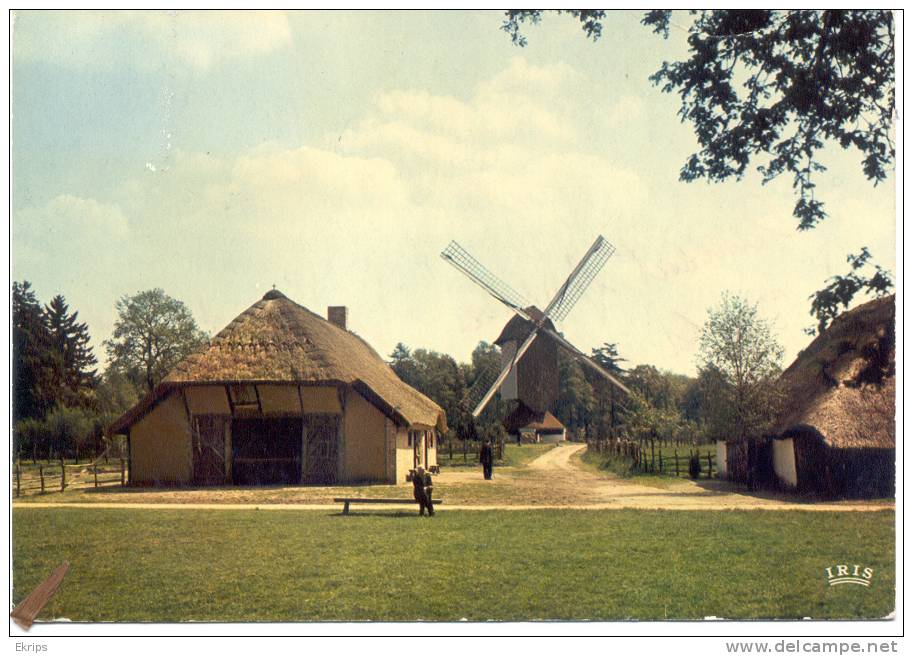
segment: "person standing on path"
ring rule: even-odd
[[[430,494],[432,490],[431,478],[430,474],[426,473],[423,467],[419,466],[413,472],[412,478],[414,497],[419,504],[420,509],[419,512],[420,516],[424,516],[427,507],[430,516],[434,515]]]
[[[480,450],[479,462],[483,465],[483,473],[485,480],[491,480],[492,476],[493,462],[493,452],[490,440],[486,439]]]

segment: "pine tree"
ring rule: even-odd
[[[64,382],[68,389],[77,394],[81,389],[94,387],[97,381],[96,371],[97,360],[92,352],[87,324],[77,322],[78,312],[69,313],[69,308],[62,295],[56,295],[45,308],[45,317],[54,347],[62,359]]]
[[[21,283],[14,282],[12,287],[13,359],[12,365],[13,383],[13,408],[14,422],[26,418],[42,418],[61,398],[63,378],[63,361],[56,350],[40,304],[28,280]]]

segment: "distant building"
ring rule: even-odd
[[[559,394],[558,365],[558,347],[556,342],[546,334],[540,332],[529,348],[504,380],[500,388],[501,399],[505,401],[518,400],[523,405],[537,413],[544,413],[554,406]],[[534,325],[529,321],[515,314],[509,321],[493,344],[500,346],[502,369],[515,357],[518,348],[533,331]],[[536,307],[530,306],[524,311],[538,322],[544,316]],[[554,331],[554,324],[547,318],[544,325]]]
[[[502,421],[506,431],[515,438],[519,436],[522,441],[530,443],[558,443],[566,440],[566,427],[550,412],[535,412],[521,403]]]
[[[108,431],[128,436],[131,484],[251,485],[312,483],[325,484],[361,481],[402,482],[416,465],[436,466],[437,433],[446,429],[445,413],[437,404],[400,380],[388,364],[362,339],[347,329],[347,310],[343,307],[330,307],[327,321],[273,289],[216,335],[207,346],[180,362],[153,391],[116,421]]]

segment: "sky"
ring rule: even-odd
[[[895,273],[895,177],[875,188],[863,177],[858,154],[830,147],[817,190],[831,216],[813,231],[797,232],[791,180],[783,177],[763,187],[756,175],[720,184],[678,182],[678,170],[697,145],[691,126],[678,119],[679,101],[647,80],[663,61],[686,56],[685,33],[674,28],[666,41],[639,24],[642,11],[610,14],[599,42],[588,41],[571,18],[551,17],[525,30],[529,45],[519,49],[500,28],[500,12],[152,12],[16,12],[12,39],[12,279],[30,281],[43,302],[61,293],[89,326],[98,359],[116,321],[115,303],[122,296],[157,287],[188,305],[202,329],[215,334],[275,285],[290,298],[324,316],[328,305],[347,305],[350,327],[386,356],[398,342],[467,359],[479,340],[493,341],[511,314],[438,256],[452,238],[539,307],[545,305],[599,233],[617,250],[559,329],[583,351],[613,341],[630,366],[645,363],[680,373],[695,374],[699,329],[725,289],[755,302],[786,350],[786,366],[808,342],[809,296],[831,276],[847,272],[846,255],[868,245],[875,261]]]

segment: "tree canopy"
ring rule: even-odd
[[[156,288],[120,298],[116,304],[118,316],[110,339],[105,341],[110,366],[122,372],[139,388],[150,392],[175,364],[201,346],[208,339],[208,335],[199,329],[190,311],[184,303],[167,295],[162,289]]]
[[[894,17],[890,10],[692,10],[687,28],[673,22],[671,10],[654,10],[646,13],[641,23],[667,39],[672,25],[688,33],[689,59],[663,63],[650,79],[668,93],[678,93],[681,99],[679,118],[692,124],[700,149],[688,157],[680,173],[681,181],[741,179],[754,161],[766,184],[783,173],[791,174],[797,198],[793,213],[801,230],[811,229],[827,216],[822,200],[815,197],[815,175],[826,170],[817,155],[828,141],[860,152],[863,175],[875,184],[884,181],[895,157],[893,122],[895,108]],[[520,25],[540,22],[542,10],[509,10],[502,26],[517,46],[528,45]],[[558,10],[577,18],[586,37],[600,39],[606,12],[602,10]]]
[[[776,381],[780,373],[784,350],[777,341],[770,324],[759,315],[757,304],[752,304],[740,297],[724,293],[718,306],[710,309],[699,339],[700,379],[703,388],[707,419],[714,437],[723,438],[742,438],[757,435],[765,429],[776,412],[777,404]]]

